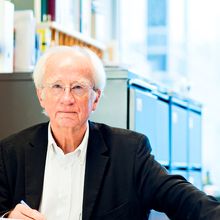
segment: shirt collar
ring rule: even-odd
[[[89,132],[89,126],[87,121],[87,126],[85,134],[82,141],[78,147],[72,152],[65,155],[62,150],[62,149],[58,147],[56,142],[53,137],[51,130],[51,125],[49,122],[48,127],[48,147],[53,150],[55,154],[61,154],[68,157],[69,155],[74,154],[77,156],[80,161],[81,166],[82,165],[85,163],[87,148],[88,144]]]

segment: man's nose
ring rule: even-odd
[[[74,95],[71,93],[71,88],[69,87],[65,87],[62,95],[62,99],[65,100],[70,101],[68,100],[74,101],[75,99]]]

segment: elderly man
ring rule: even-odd
[[[184,220],[189,219],[193,220],[200,219],[215,220],[220,219],[220,205],[212,198],[205,195],[180,176],[168,174],[166,170],[158,163],[150,153],[151,149],[147,138],[143,135],[131,131],[109,127],[103,124],[93,123],[88,121],[91,112],[95,111],[103,89],[105,85],[105,72],[101,62],[95,54],[89,50],[84,48],[59,46],[49,49],[38,61],[33,76],[40,104],[49,118],[49,123],[40,124],[27,129],[5,139],[0,142],[0,213],[7,217],[20,219],[75,220],[81,219],[86,220],[141,220],[146,219],[151,209],[165,212],[172,219]]]

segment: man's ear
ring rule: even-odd
[[[42,106],[43,109],[44,107],[44,94],[43,90],[38,88],[39,89],[36,89],[37,96],[41,106]]]
[[[96,90],[94,95],[93,106],[92,111],[96,111],[95,110],[97,107],[99,100],[101,96],[101,90],[97,89],[99,90]]]

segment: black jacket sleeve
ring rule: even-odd
[[[186,220],[220,220],[220,204],[213,198],[207,195],[195,187],[190,183],[185,180],[182,176],[178,175],[172,175],[168,174],[165,168],[155,161],[153,156],[150,154],[150,150],[149,143],[146,137],[143,137],[139,144],[136,154],[135,171],[135,180],[138,193],[141,200],[141,203],[144,209],[154,209],[158,211],[165,212],[171,219]]]
[[[10,197],[9,184],[6,170],[5,163],[5,156],[3,150],[3,148],[1,142],[0,143],[0,216],[1,216],[5,213],[9,211],[12,207],[10,207],[11,201],[10,202]]]

